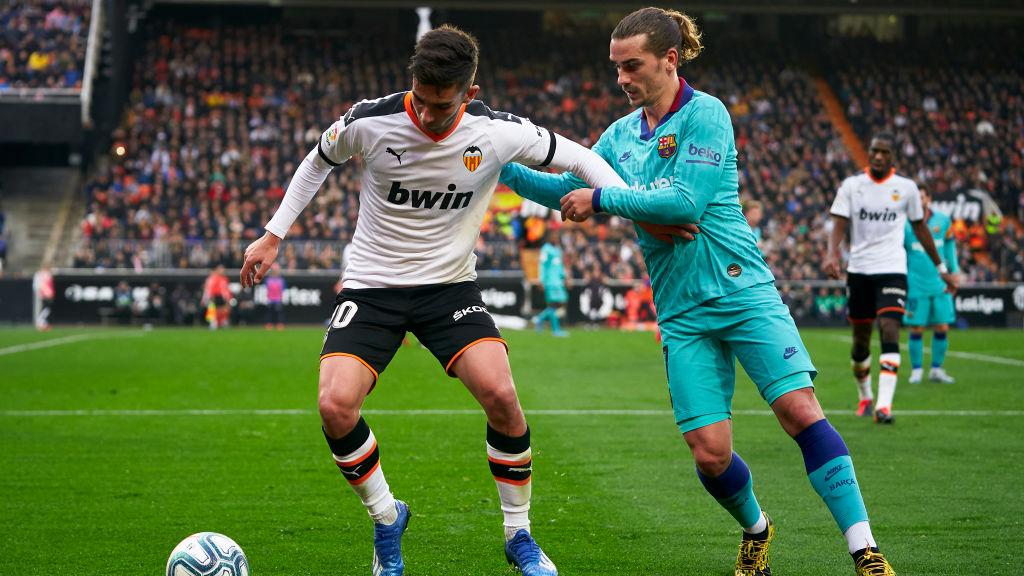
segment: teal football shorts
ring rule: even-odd
[[[568,295],[564,285],[562,284],[546,284],[544,288],[545,290],[545,301],[549,304],[562,304],[566,303],[568,299]]]
[[[937,295],[908,297],[906,309],[903,319],[904,326],[932,326],[942,324],[954,324],[956,319],[953,295],[948,293],[942,293]]]
[[[769,405],[788,392],[813,386],[812,381],[817,373],[788,308],[782,301],[774,285],[767,283],[749,287],[729,295],[711,300],[675,318],[661,323],[669,391],[677,425],[683,433],[730,418],[736,375],[735,360],[739,361]]]

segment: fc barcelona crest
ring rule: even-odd
[[[671,134],[664,136],[658,138],[658,154],[663,158],[668,158],[674,155],[677,149],[676,136],[675,134]]]
[[[466,167],[470,172],[474,172],[479,166],[483,160],[482,152],[477,146],[471,146],[466,149],[463,155],[463,161]]]

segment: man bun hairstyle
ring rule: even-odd
[[[475,79],[479,58],[479,44],[474,36],[454,26],[445,24],[424,34],[417,43],[409,64],[409,69],[417,83],[445,88],[453,86],[468,88]]]
[[[703,48],[701,41],[702,35],[692,18],[675,10],[667,10],[655,7],[647,7],[635,11],[623,18],[612,32],[612,39],[622,39],[640,35],[646,36],[645,49],[661,59],[674,46],[679,52],[679,63],[689,62],[697,58]]]

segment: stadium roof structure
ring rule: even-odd
[[[761,0],[699,0],[686,3],[685,8],[688,13],[713,12],[795,14],[884,14],[952,16],[1001,16],[1024,17],[1024,2],[1018,0]],[[428,5],[434,8],[477,10],[495,9],[508,10],[532,10],[565,9],[592,11],[596,9],[617,10],[630,10],[653,4],[650,0],[642,2],[579,0],[523,0],[513,1],[501,0],[484,2],[479,0],[319,0],[156,0],[156,3],[183,4],[262,5],[281,8],[296,7],[410,8]]]

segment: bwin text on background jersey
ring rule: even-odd
[[[884,179],[876,181],[867,169],[862,173],[851,176],[843,181],[830,210],[831,214],[848,218],[850,231],[850,255],[847,272],[863,274],[907,274],[906,254],[903,241],[904,229],[907,220],[916,221],[923,219],[923,211],[918,188],[912,180],[896,174],[894,170]]]
[[[344,275],[345,288],[403,287],[460,282],[476,279],[474,245],[503,164],[514,162],[580,171],[595,185],[623,182],[614,171],[583,147],[517,116],[492,110],[476,99],[461,107],[452,127],[444,134],[434,134],[422,128],[412,105],[412,92],[402,92],[372,101],[361,101],[323,133],[315,150],[311,151],[295,173],[281,206],[265,228],[282,239],[293,222],[334,167],[361,153],[365,165],[359,197],[360,203],[358,221]]]
[[[637,227],[637,233],[651,279],[659,321],[668,320],[707,301],[759,284],[775,281],[757,246],[755,238],[743,215],[738,196],[737,154],[731,121],[725,106],[717,98],[691,88],[680,78],[680,90],[668,114],[652,132],[641,109],[616,121],[605,131],[593,148],[627,181],[629,188],[607,187],[601,189],[597,201],[601,210],[641,222],[664,224],[699,223],[701,230],[694,241],[661,242]],[[550,207],[559,207],[559,196],[586,185],[570,174],[547,175],[511,164],[503,171],[501,180],[522,195]]]

